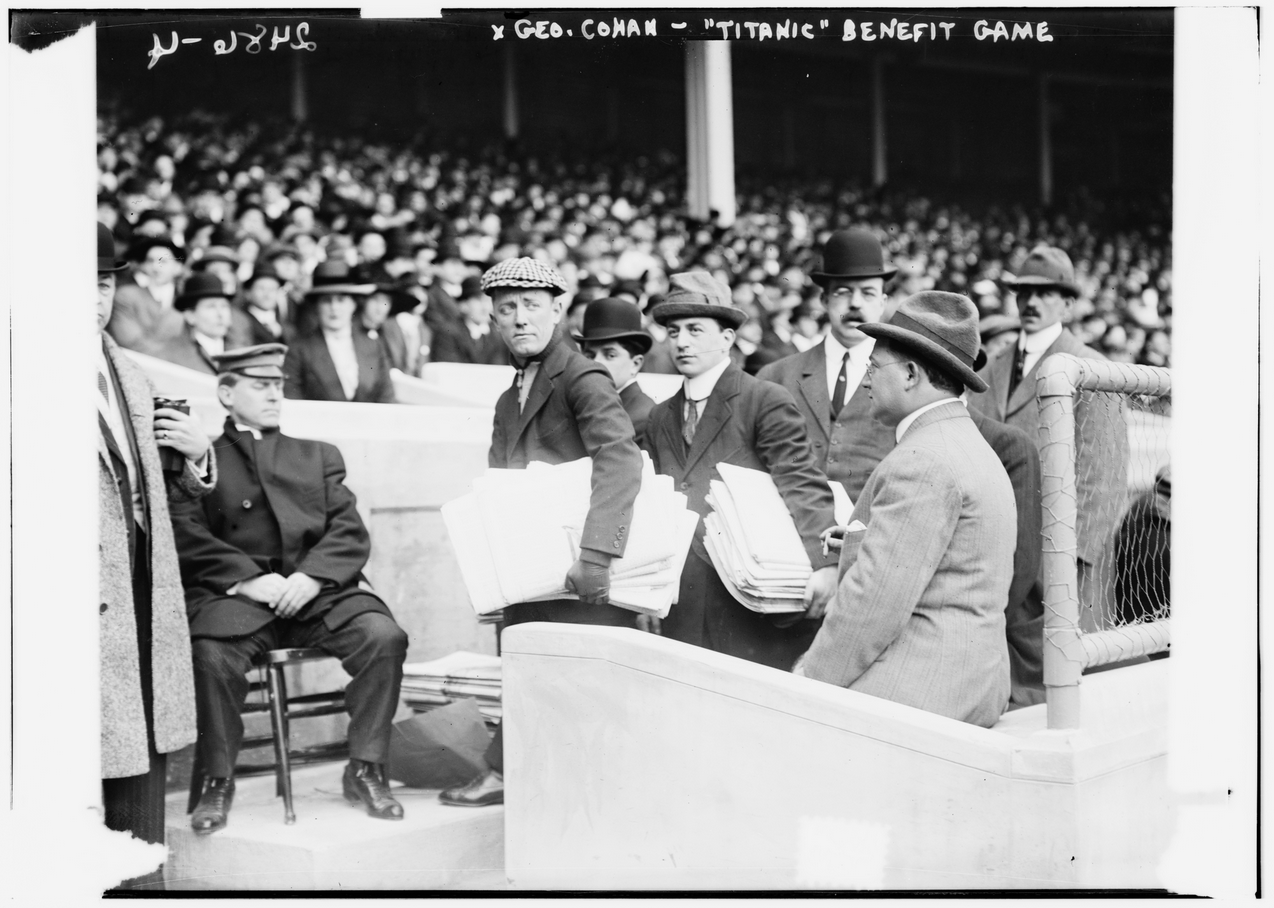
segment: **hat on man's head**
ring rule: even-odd
[[[323,295],[368,295],[376,291],[376,284],[369,282],[360,282],[359,278],[344,261],[328,260],[317,265],[312,276],[311,288],[305,293],[306,299]]]
[[[110,229],[98,221],[97,228],[98,262],[98,273],[123,271],[127,267],[127,263],[117,258],[114,237]]]
[[[824,245],[822,269],[811,273],[810,279],[824,288],[831,279],[864,279],[878,277],[887,280],[897,272],[897,268],[885,263],[883,247],[873,232],[861,228],[835,231]]]
[[[669,279],[670,289],[663,301],[651,309],[651,317],[662,326],[676,318],[699,317],[716,318],[723,326],[736,329],[746,321],[748,315],[733,305],[731,292],[726,285],[706,271],[691,271],[671,275]]]
[[[184,261],[184,252],[169,236],[146,236],[132,242],[127,252],[128,261],[140,262],[144,260],[150,249],[157,247],[164,247],[170,249],[177,261]]]
[[[281,285],[283,280],[273,266],[268,263],[256,265],[251,275],[243,284],[244,288],[249,288],[257,281],[261,279],[272,279]]]
[[[301,258],[300,252],[295,246],[285,243],[276,243],[266,248],[261,257],[268,262],[272,262],[276,259],[282,257],[291,257],[299,262]]]
[[[211,356],[219,374],[231,373],[247,377],[280,379],[284,378],[283,367],[287,346],[280,343],[269,343],[233,349]]]
[[[461,285],[459,300],[465,300],[474,298],[483,294],[482,279],[474,276],[463,278]]]
[[[175,297],[173,304],[174,309],[182,311],[194,308],[201,299],[213,297],[221,297],[229,300],[231,294],[227,293],[220,277],[216,275],[203,272],[195,272],[186,281],[180,294]]]
[[[1056,289],[1064,294],[1076,297],[1080,296],[1080,290],[1075,280],[1073,263],[1065,251],[1056,247],[1040,244],[1033,249],[1016,276],[1005,275],[1002,282],[1007,286],[1016,290],[1020,288],[1043,289]]]
[[[212,262],[223,262],[238,266],[241,260],[233,250],[226,246],[214,245],[207,248],[197,262],[193,263],[192,267],[198,269]]]
[[[486,271],[481,278],[481,289],[488,293],[496,289],[509,288],[545,289],[551,291],[555,297],[567,291],[566,280],[556,269],[538,260],[528,257],[519,257],[502,261]]]
[[[973,301],[963,295],[941,291],[923,291],[904,299],[893,314],[884,322],[863,324],[858,329],[867,335],[909,350],[963,383],[975,392],[984,392],[988,386],[976,373],[986,362],[986,357],[980,346],[978,313]]]
[[[642,312],[636,305],[625,300],[613,298],[605,298],[591,301],[585,310],[582,334],[572,335],[580,343],[601,343],[624,339],[632,340],[639,345],[641,355],[647,353],[653,344],[653,339],[642,327]]]

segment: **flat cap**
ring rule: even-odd
[[[554,268],[529,256],[503,260],[485,272],[481,280],[481,289],[486,292],[501,288],[550,289],[555,296],[565,293],[567,289],[565,278]]]
[[[283,365],[287,346],[278,342],[233,349],[212,357],[219,373],[233,373],[247,377],[280,379],[284,378]]]

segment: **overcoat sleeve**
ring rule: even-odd
[[[296,570],[316,578],[331,581],[341,587],[355,582],[370,556],[370,540],[369,535],[357,511],[355,495],[343,484],[346,473],[342,457],[338,449],[324,443],[321,447],[324,475],[326,510],[326,528],[321,538],[297,563]]]
[[[567,398],[576,420],[582,442],[593,462],[590,506],[583,530],[581,547],[620,558],[625,551],[636,496],[640,488],[642,463],[639,449],[634,439],[633,428],[609,376],[600,366],[581,372],[567,385]]]
[[[208,460],[207,467],[208,479],[204,480],[196,470],[194,464],[187,459],[180,474],[165,474],[168,502],[192,501],[202,498],[212,492],[217,482],[217,466],[214,446],[210,445],[208,451]]]

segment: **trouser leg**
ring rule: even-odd
[[[253,657],[277,645],[272,624],[253,634],[241,637],[222,639],[202,637],[191,640],[197,711],[198,740],[197,745],[198,755],[206,777],[231,778],[242,743],[244,728],[241,711],[249,690],[248,674]]]

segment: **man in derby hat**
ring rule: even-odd
[[[462,282],[458,304],[462,317],[459,324],[449,326],[435,335],[432,352],[432,361],[476,364],[507,365],[509,361],[508,348],[498,332],[494,330],[492,320],[493,309],[490,297],[482,290],[480,277],[467,277]]]
[[[285,367],[285,396],[297,399],[385,403],[394,403],[396,399],[391,374],[392,365],[378,341],[353,327],[355,314],[362,300],[376,290],[376,284],[363,281],[342,261],[328,260],[316,268],[312,278],[312,286],[306,294],[306,306],[316,309],[317,328],[300,334],[288,349]]]
[[[1016,344],[1000,351],[980,372],[989,389],[984,393],[970,395],[968,404],[991,418],[1018,427],[1034,439],[1039,439],[1040,414],[1036,402],[1036,380],[1041,363],[1051,354],[1064,353],[1088,359],[1106,359],[1102,354],[1078,341],[1066,326],[1080,292],[1069,256],[1061,249],[1041,244],[1032,250],[1016,277],[1004,281],[1016,293],[1021,332]],[[1112,394],[1084,391],[1077,393],[1074,405],[1076,433],[1077,554],[1081,602],[1092,603],[1093,566],[1111,541],[1126,502],[1128,442],[1121,397]],[[1024,604],[1010,604],[1009,629],[1015,681],[1015,701],[1027,695],[1030,702],[1043,702],[1042,652],[1044,615],[1041,583],[1033,585]]]
[[[564,578],[564,587],[580,598],[508,605],[503,612],[503,627],[531,621],[552,621],[627,627],[636,627],[636,613],[609,604],[610,563],[625,553],[635,500],[641,484],[642,461],[632,428],[608,371],[569,347],[562,327],[565,280],[555,269],[528,256],[501,261],[484,274],[481,288],[493,298],[495,325],[510,352],[517,379],[496,402],[489,467],[521,470],[534,460],[556,465],[589,456],[592,460],[591,499],[582,534],[580,556]],[[503,802],[502,727],[486,752],[488,769],[464,786],[441,792],[442,802],[459,806],[478,806]]]
[[[653,338],[643,329],[641,312],[635,304],[615,297],[593,300],[586,308],[581,333],[575,337],[587,357],[599,363],[610,373],[625,410],[633,424],[637,442],[641,443],[654,402],[636,382],[646,354],[653,344]]]
[[[225,826],[234,795],[234,770],[243,735],[241,709],[249,688],[247,674],[254,656],[279,647],[317,647],[339,658],[351,679],[345,690],[350,758],[343,777],[344,797],[378,819],[402,819],[402,807],[389,793],[383,767],[388,757],[391,722],[397,706],[407,639],[382,600],[369,590],[362,572],[370,553],[370,541],[352,494],[344,484],[345,468],[339,449],[324,442],[292,438],[279,432],[286,346],[268,343],[218,355],[218,399],[229,412],[219,445],[221,474],[214,493],[202,501],[174,507],[172,519],[185,589],[198,709],[196,769],[207,782],[191,821],[196,834],[209,834]]]
[[[830,327],[823,341],[805,352],[779,360],[758,371],[758,378],[780,384],[793,396],[805,420],[818,467],[832,480],[842,483],[851,498],[856,501],[873,469],[893,446],[893,432],[872,418],[869,396],[863,383],[873,341],[861,327],[880,320],[887,304],[886,283],[897,271],[885,262],[883,248],[871,230],[855,229],[834,232],[824,247],[823,266],[810,277],[821,286]]]
[[[1002,465],[974,424],[959,397],[966,385],[978,392],[986,387],[974,370],[980,363],[977,310],[970,299],[953,293],[927,291],[908,297],[885,323],[863,325],[863,331],[876,339],[865,377],[874,416],[893,430],[898,445],[879,463],[857,501],[849,527],[843,529],[836,599],[810,648],[794,669],[799,674],[989,728],[998,720],[1008,700],[1010,687],[1004,613],[1012,575],[1017,515],[1012,488]]]
[[[190,644],[168,503],[209,495],[217,481],[215,460],[206,435],[195,418],[170,408],[154,409],[154,390],[144,373],[106,333],[116,292],[115,277],[128,266],[116,261],[114,240],[108,228],[99,223],[97,324],[101,339],[97,360],[98,455],[99,474],[101,779],[105,822],[109,829],[127,831],[148,842],[164,842],[166,756],[195,741],[195,700],[190,670]],[[186,459],[176,471],[164,470],[160,449],[179,451]],[[162,888],[162,872],[124,884]]]
[[[181,334],[169,340],[155,352],[156,357],[212,376],[217,372],[213,357],[225,351],[232,322],[233,309],[220,278],[213,274],[197,272],[189,277],[174,302],[174,308],[183,316],[186,327]]]
[[[780,386],[748,376],[729,357],[736,331],[746,318],[745,313],[732,305],[729,288],[705,271],[672,274],[670,292],[651,314],[666,330],[677,367],[684,379],[681,390],[653,408],[643,444],[658,471],[671,476],[678,487],[688,495],[690,507],[705,517],[709,510],[706,498],[717,463],[725,462],[769,473],[789,509],[814,569],[805,589],[806,619],[820,618],[835,588],[835,557],[825,553],[819,535],[834,524],[832,494],[810,448],[804,420],[790,394]],[[798,620],[783,627],[737,602],[719,579],[705,547],[701,523],[683,570],[677,602],[662,623],[662,635],[787,671],[818,629],[815,620]]]
[[[111,321],[107,328],[113,339],[122,347],[153,355],[169,341],[183,333],[184,321],[173,307],[176,294],[176,282],[182,271],[182,252],[169,237],[152,237],[136,241],[128,250],[128,259],[134,266],[132,270],[121,275],[112,309]]]

